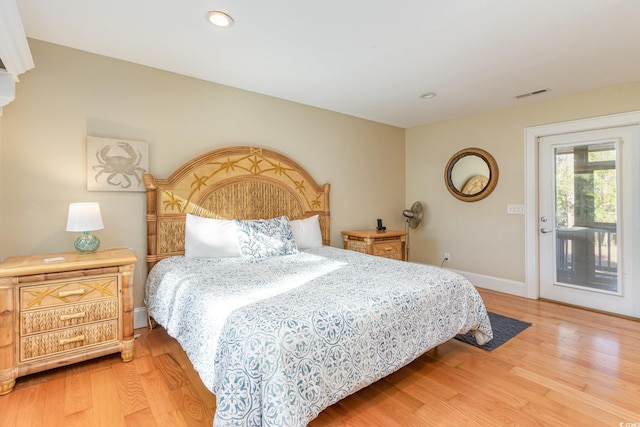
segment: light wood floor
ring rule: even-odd
[[[326,409],[311,423],[311,427],[344,426],[534,426],[640,426],[640,322],[633,321],[545,302],[528,300],[493,292],[480,290],[489,310],[533,323],[531,327],[496,350],[489,352],[452,340],[427,353],[401,370]],[[139,330],[135,360],[125,364],[115,355],[18,379],[14,392],[0,397],[0,426],[211,426],[215,405],[214,396],[204,388],[178,344],[159,327],[153,331]]]

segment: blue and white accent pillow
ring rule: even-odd
[[[241,255],[244,258],[255,260],[275,256],[285,255],[298,253],[298,249],[294,237],[290,222],[287,216],[283,216],[266,220],[235,220],[236,224]]]

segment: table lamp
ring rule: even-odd
[[[80,232],[84,233],[77,238],[74,245],[77,251],[81,254],[86,254],[95,253],[99,247],[100,241],[97,236],[90,234],[90,231],[99,230],[104,228],[99,205],[97,202],[87,202],[83,203],[70,203],[69,207],[66,231],[75,232]]]

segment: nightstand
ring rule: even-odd
[[[136,258],[130,249],[109,249],[90,254],[79,254],[75,252],[10,257],[0,264],[0,395],[9,393],[13,388],[17,377],[86,360],[120,351],[123,362],[131,361],[134,356],[133,315],[133,275]]]
[[[392,231],[394,230],[379,231],[375,229],[366,229],[368,230],[346,231],[342,231],[344,242],[344,249],[351,250],[371,255],[400,260],[405,260],[405,245],[407,232],[403,231]]]

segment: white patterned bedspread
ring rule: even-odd
[[[216,395],[217,403],[214,426],[304,426],[328,406],[404,366],[425,352],[457,335],[474,329],[478,342],[484,343],[493,337],[484,302],[473,286],[459,274],[431,266],[386,259],[330,247],[324,247],[284,256],[274,257],[252,262],[238,258],[170,258],[160,261],[149,274],[146,287],[146,302],[149,314],[181,344],[204,383]]]

